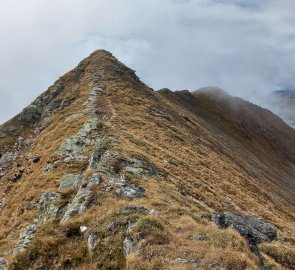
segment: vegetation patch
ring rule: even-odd
[[[295,248],[291,246],[275,243],[264,243],[260,245],[260,250],[276,261],[278,263],[284,267],[288,269],[295,269]]]

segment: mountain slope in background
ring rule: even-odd
[[[269,97],[271,109],[272,107],[275,113],[276,113],[284,119],[288,124],[294,128],[295,128],[295,90],[277,90],[279,91],[274,91],[270,97]]]
[[[134,71],[128,68],[106,51],[101,50],[95,52],[81,62],[77,67],[60,78],[44,93],[18,115],[0,127],[0,195],[0,268],[19,269],[255,269],[259,268],[282,269],[294,269],[295,187],[295,131],[271,112],[237,98],[232,97],[218,89],[206,88],[193,93],[186,91],[171,92],[168,88],[155,92],[139,80]]]

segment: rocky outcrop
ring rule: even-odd
[[[35,224],[30,224],[21,231],[20,234],[19,238],[16,244],[15,249],[13,253],[16,255],[21,252],[25,251],[29,244],[32,240],[37,229],[37,225]]]
[[[56,217],[56,216],[58,212],[59,208],[57,205],[58,201],[61,199],[61,195],[60,193],[52,192],[44,192],[41,197],[39,201],[38,207],[39,213],[39,224],[43,224],[44,223],[48,220]]]
[[[84,175],[66,174],[64,174],[60,182],[59,189],[59,190],[63,190],[72,189],[78,186],[81,181],[83,180],[84,176]]]
[[[64,141],[60,146],[56,154],[63,157],[65,162],[68,162],[72,160],[88,160],[88,156],[84,153],[85,148],[90,145],[94,145],[94,136],[91,136],[92,134],[95,130],[97,126],[97,122],[95,117],[90,117],[86,124],[74,135]]]
[[[222,228],[231,228],[235,230],[242,236],[246,239],[252,252],[253,252],[259,257],[261,265],[263,265],[263,260],[261,256],[259,251],[258,244],[265,242],[269,242],[277,238],[277,234],[276,230],[273,225],[270,224],[261,219],[257,218],[253,216],[245,215],[233,212],[226,212],[222,213],[213,213],[210,217],[213,222]]]
[[[116,193],[117,195],[129,198],[131,199],[140,198],[144,196],[145,189],[143,187],[131,184],[125,179],[122,177],[118,178],[113,178],[112,177],[111,182],[117,186]]]
[[[96,185],[100,183],[100,179],[99,175],[95,174],[93,174],[90,178],[87,184],[82,185],[79,189],[76,195],[73,200],[67,207],[64,215],[61,221],[61,224],[63,224],[67,221],[72,217],[76,215],[81,214],[86,210],[90,202],[89,201],[91,193],[91,188]]]

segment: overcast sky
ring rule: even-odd
[[[264,95],[272,90],[295,87],[295,0],[289,0],[25,0],[0,0],[0,123],[6,121],[17,113],[37,96],[44,91],[60,76],[77,65],[79,61],[90,54],[93,50],[102,48],[110,51],[125,64],[136,70],[139,77],[154,89],[165,88],[194,90],[204,86],[218,86],[230,93],[260,103]]]

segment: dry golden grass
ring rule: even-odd
[[[222,230],[202,219],[202,214],[207,214],[213,211],[237,211],[262,217],[275,224],[279,229],[295,227],[294,207],[272,191],[273,185],[263,170],[255,170],[246,161],[241,165],[236,161],[235,156],[242,160],[249,158],[243,151],[234,148],[240,144],[233,139],[226,145],[212,127],[201,117],[166,98],[158,93],[151,92],[149,88],[134,79],[133,73],[127,70],[118,77],[116,68],[121,66],[112,57],[103,55],[100,63],[90,63],[80,82],[73,80],[74,72],[70,72],[65,75],[67,87],[60,97],[74,96],[75,100],[70,106],[57,112],[45,121],[45,127],[40,134],[35,135],[33,148],[29,152],[33,155],[41,155],[40,163],[33,163],[23,159],[18,159],[31,173],[26,173],[18,183],[11,183],[4,176],[0,189],[1,195],[6,188],[7,205],[0,214],[0,256],[7,249],[12,249],[22,228],[38,217],[37,207],[29,211],[25,210],[26,204],[30,201],[37,203],[43,191],[57,191],[61,176],[65,173],[82,173],[91,174],[93,170],[87,169],[87,163],[57,163],[53,171],[43,174],[42,170],[47,163],[59,159],[55,153],[62,142],[77,132],[89,118],[90,113],[86,111],[87,99],[89,92],[88,84],[94,75],[105,79],[99,82],[99,87],[104,90],[104,95],[97,97],[96,110],[99,123],[99,134],[114,138],[119,142],[112,147],[125,159],[139,158],[145,160],[156,168],[157,174],[144,177],[130,174],[125,176],[129,182],[143,186],[146,190],[145,197],[134,200],[119,197],[112,192],[105,192],[109,182],[106,176],[102,177],[103,183],[94,189],[97,200],[83,215],[74,217],[62,227],[57,220],[51,221],[40,228],[34,240],[28,250],[14,259],[11,269],[55,269],[142,269],[207,269],[213,263],[219,263],[221,269],[258,269],[258,260],[250,251],[244,239],[233,230]],[[133,235],[140,243],[136,251],[125,258],[122,248],[127,226],[130,222],[135,223]],[[86,239],[77,234],[78,227],[84,224],[88,227],[87,232],[95,232],[99,237],[92,259],[86,251]],[[120,215],[120,209],[130,205],[143,205],[156,211],[156,216],[149,216],[143,213],[135,213],[128,215]],[[279,264],[286,263],[280,259],[291,251],[266,245],[262,247],[265,253]],[[61,195],[64,201],[71,201],[75,192],[65,192]],[[208,237],[203,241],[188,239],[195,234],[204,234]],[[111,221],[119,225],[111,233],[106,227]],[[258,157],[253,152],[250,158],[259,163]],[[6,175],[12,174],[16,169],[13,164]],[[193,262],[200,262],[199,268],[193,268]],[[0,142],[1,148],[5,143],[14,144],[6,140]],[[71,236],[64,235],[67,230],[74,232]],[[187,263],[179,263],[179,258],[187,259]],[[70,118],[74,113],[82,113],[76,118]],[[189,116],[190,121],[184,120],[183,115]],[[85,151],[90,157],[91,147]],[[290,233],[285,233],[284,237],[290,237]],[[12,256],[5,256],[11,261]],[[259,175],[260,183],[255,175]],[[261,183],[270,183],[264,186]]]

